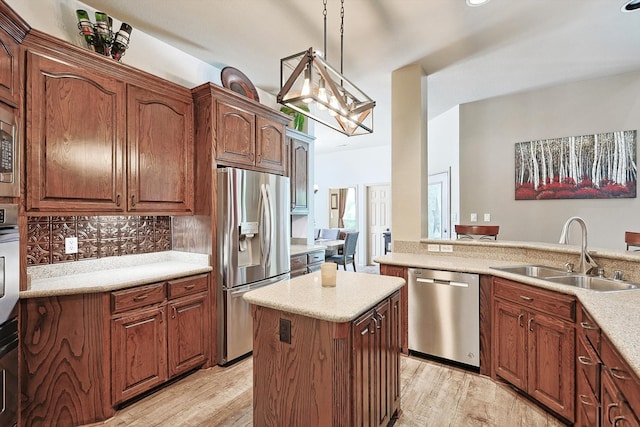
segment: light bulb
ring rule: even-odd
[[[303,86],[301,91],[301,95],[304,96],[309,96],[311,93],[311,84],[310,79],[311,81],[309,68],[307,67],[305,70]],[[314,100],[310,97],[306,97],[308,98],[303,98],[303,102],[308,103],[312,102]]]
[[[318,101],[318,108],[321,110],[325,110],[328,108],[323,104],[327,104],[329,101],[327,94],[327,89],[326,91],[324,79],[321,79],[320,82],[318,92],[318,97],[320,101],[319,103]]]

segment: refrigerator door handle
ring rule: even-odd
[[[271,221],[272,221],[271,209],[269,193],[269,188],[267,184],[261,184],[262,210],[263,229],[262,238],[262,251],[263,261],[265,268],[268,268],[270,264],[272,233]]]

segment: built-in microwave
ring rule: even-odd
[[[19,197],[20,176],[19,167],[19,154],[17,132],[14,113],[10,107],[0,104],[0,197]]]

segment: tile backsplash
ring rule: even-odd
[[[167,216],[50,216],[46,217],[28,217],[27,266],[49,264],[124,255],[158,252],[171,250],[172,235],[171,230],[171,218]],[[65,254],[65,238],[75,236],[78,240],[78,254]]]

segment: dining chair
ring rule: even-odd
[[[457,240],[469,239],[473,239],[473,236],[480,236],[479,239],[482,240],[497,240],[497,236],[499,232],[499,226],[490,226],[468,225],[455,225],[455,231],[457,235]]]
[[[354,272],[356,271],[355,256],[356,249],[359,232],[350,232],[345,235],[343,250],[342,254],[330,256],[324,260],[328,262],[333,262],[337,264],[342,265],[346,272],[346,264],[353,264]]]
[[[638,232],[625,232],[625,236],[626,250],[629,251],[630,246],[639,247],[640,247],[640,233]],[[639,251],[640,249],[632,249],[635,251]]]

